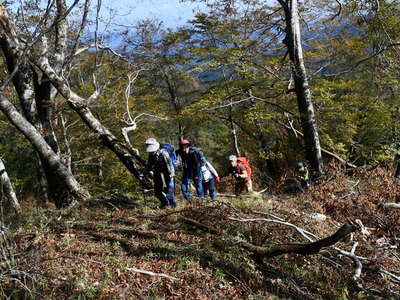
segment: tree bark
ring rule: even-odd
[[[180,118],[182,109],[182,105],[181,105],[177,95],[177,91],[176,86],[172,81],[164,69],[163,73],[164,77],[170,97],[170,100],[174,108],[177,118],[178,132],[179,140],[180,140],[184,139],[185,133],[184,135],[184,130],[185,126],[182,124],[182,120]]]
[[[41,161],[47,165],[43,167],[49,171],[47,179],[49,183],[54,189],[52,197],[56,200],[56,206],[59,208],[66,206],[73,200],[80,200],[85,198],[89,195],[81,186],[62,163],[59,157],[52,149],[38,132],[35,127],[26,120],[17,110],[11,102],[6,99],[2,93],[0,93],[0,108],[10,121],[30,142],[41,157]]]
[[[65,118],[64,117],[62,112],[60,112],[59,116],[64,144],[64,148],[63,154],[61,158],[63,162],[66,166],[68,170],[72,173],[72,152],[70,144],[70,140],[68,138],[68,132]]]
[[[284,10],[286,26],[286,34],[284,42],[288,50],[291,63],[291,66],[297,100],[298,107],[304,135],[304,141],[306,152],[306,158],[310,163],[312,170],[318,174],[323,174],[323,165],[318,131],[315,118],[315,114],[305,66],[303,56],[301,41],[300,27],[298,13],[298,0],[278,0]]]
[[[54,89],[46,75],[39,79],[38,75],[35,71],[34,75],[35,91],[35,96],[39,118],[40,120],[44,138],[46,141],[57,155],[60,155],[60,150],[57,138],[54,129],[53,122],[55,106],[54,100],[52,96],[52,90]]]
[[[4,194],[5,194],[14,210],[19,213],[21,210],[20,204],[19,203],[12,185],[5,168],[5,166],[3,161],[0,157],[0,195],[2,190]]]
[[[0,43],[6,62],[9,74],[15,73],[12,80],[14,86],[19,97],[22,109],[28,121],[36,126],[37,126],[38,117],[36,107],[32,77],[33,72],[28,62],[24,58],[20,56],[21,47],[19,42],[14,24],[9,18],[7,11],[1,3],[0,6]]]

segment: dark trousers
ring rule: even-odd
[[[215,198],[217,194],[215,181],[214,177],[211,177],[207,182],[203,182],[203,187],[204,197],[208,196],[207,195],[208,192],[209,194],[212,200],[213,199]]]
[[[248,193],[253,193],[252,182],[252,180],[245,179],[241,178],[237,178],[239,179],[236,179],[235,188],[235,193],[236,195],[240,195],[243,191],[246,191]]]
[[[164,183],[161,176],[155,176],[154,179],[154,194],[160,201],[160,207],[170,206],[175,207],[176,207],[176,203],[174,197],[174,181],[169,178],[169,177],[164,180],[165,184]]]

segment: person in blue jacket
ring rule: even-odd
[[[182,181],[181,188],[184,198],[188,200],[192,200],[192,196],[190,193],[190,184],[193,184],[196,190],[198,196],[204,201],[204,194],[202,182],[202,172],[201,170],[203,153],[198,149],[190,145],[190,141],[184,139],[179,141],[179,148],[176,152],[177,156],[181,158],[183,172],[182,177]]]

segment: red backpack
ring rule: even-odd
[[[251,175],[252,171],[250,165],[248,161],[245,157],[237,157],[237,161],[238,165],[241,165],[246,169],[247,177],[248,180],[251,180]]]

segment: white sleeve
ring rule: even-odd
[[[207,164],[207,168],[209,169],[211,173],[214,177],[218,177],[218,174],[214,167],[213,167],[209,161],[207,161],[206,164]]]

